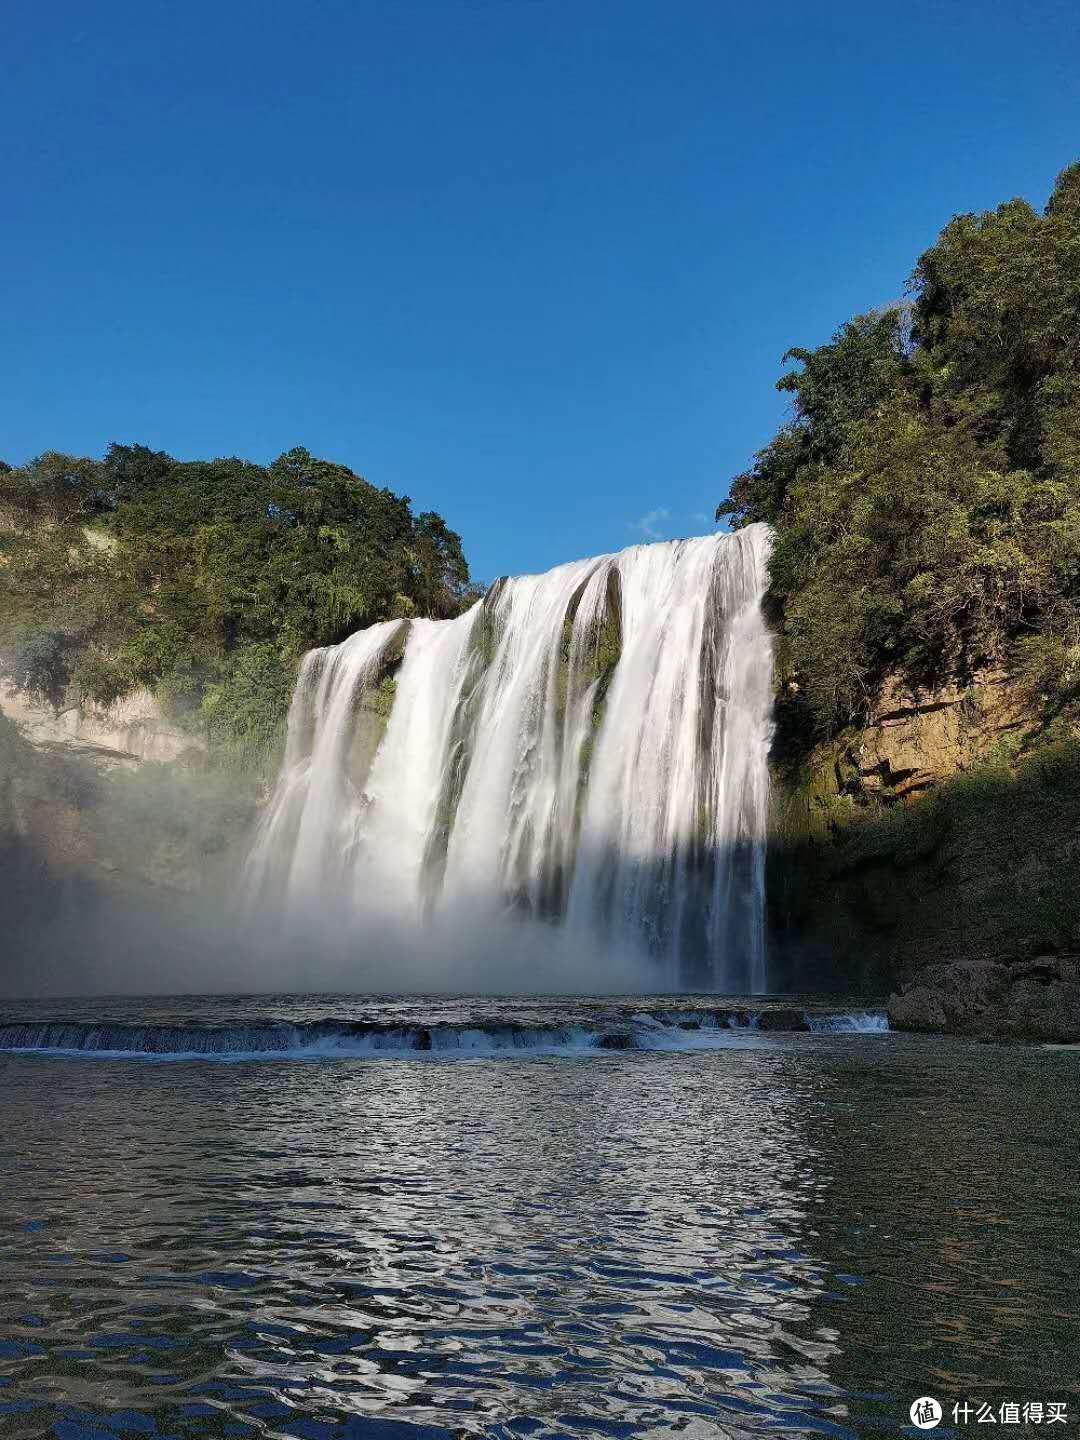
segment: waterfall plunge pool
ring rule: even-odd
[[[237,1056],[232,1065],[0,1053],[5,1180],[0,1193],[0,1431],[5,1437],[268,1436],[313,1440],[437,1440],[636,1436],[861,1436],[902,1431],[913,1399],[1075,1402],[1080,1320],[1070,1297],[1077,1230],[1076,1055],[881,1032],[733,1030],[702,1046],[686,1048],[464,1051],[440,1064],[402,1053],[316,1064]],[[349,1011],[344,996],[7,1002],[7,1022],[139,1028],[312,1022]],[[585,1001],[399,998],[351,1004],[396,1025],[558,1029],[592,1007],[628,1017],[693,1011],[688,997]]]

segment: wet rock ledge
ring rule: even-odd
[[[1080,954],[1059,954],[1010,963],[974,960],[932,965],[918,972],[888,1003],[889,1025],[898,1030],[953,1033],[991,1040],[1080,1044]]]

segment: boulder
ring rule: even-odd
[[[1073,955],[1045,955],[1011,963],[971,960],[929,966],[919,972],[887,1003],[890,1026],[899,1030],[955,1033],[989,1039],[1067,1043],[1080,1041],[1080,957]]]

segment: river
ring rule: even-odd
[[[384,1052],[135,1058],[47,1053],[0,1055],[3,1185],[0,1191],[0,1432],[5,1436],[288,1436],[306,1440],[424,1440],[429,1437],[868,1435],[907,1431],[911,1401],[929,1394],[945,1407],[986,1405],[1065,1404],[1071,1426],[1078,1415],[1078,1054],[880,1032],[776,1033],[753,1029],[657,1028],[622,1001],[611,1013],[639,1048],[608,1050],[581,1044],[582,1002],[417,1000],[352,1003],[404,1028],[421,1022],[474,1038],[452,1049],[387,1047]],[[341,1016],[343,999],[282,997],[264,1000],[7,1002],[5,1019],[184,1026]],[[490,1043],[496,1018],[504,1035],[548,1028],[546,1044]]]

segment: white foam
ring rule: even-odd
[[[888,1033],[890,1028],[887,1016],[883,1012],[862,1011],[824,1015],[807,1014],[806,1019],[811,1031],[817,1033],[854,1033],[867,1034]]]

